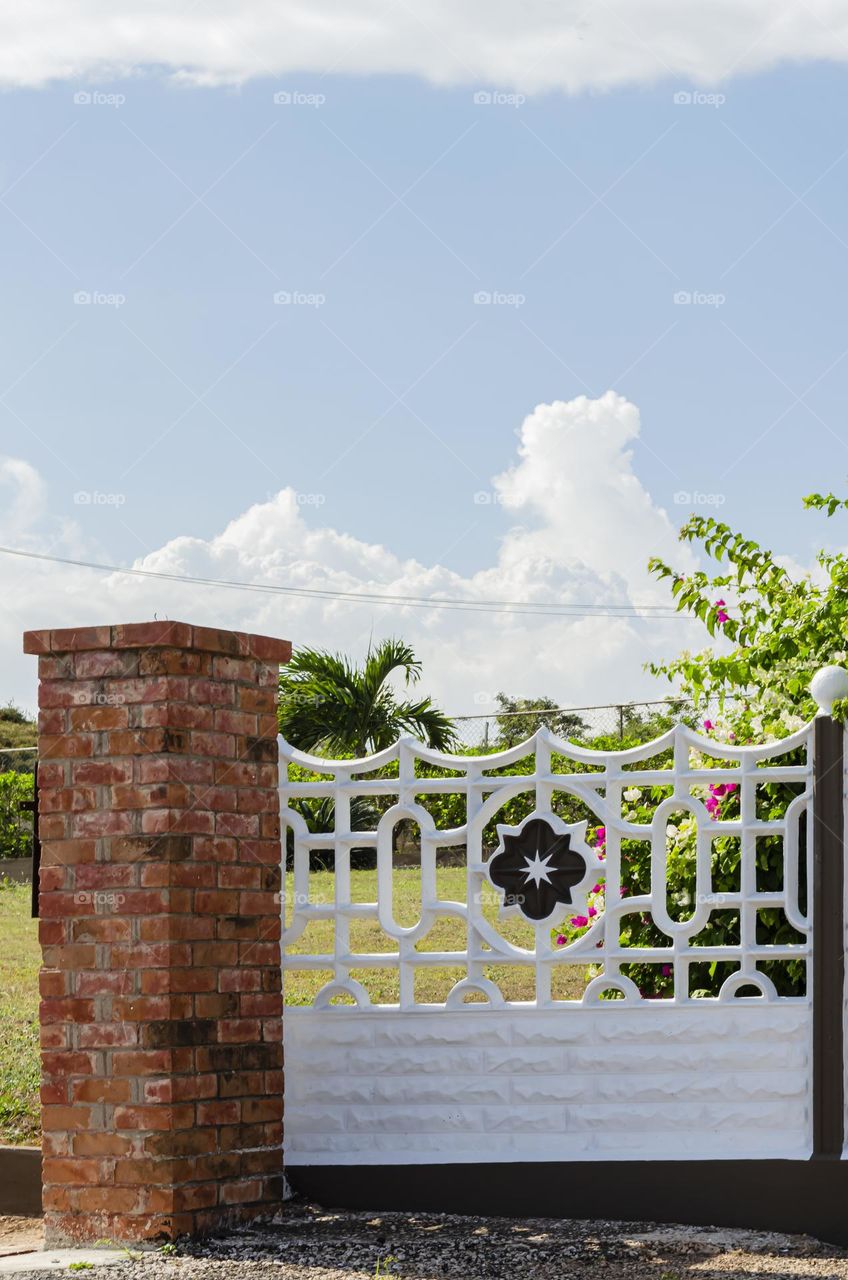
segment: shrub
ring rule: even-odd
[[[10,772],[0,773],[0,859],[24,858],[32,855],[32,823],[30,815],[21,812],[20,806],[23,802],[33,800],[33,774]]]

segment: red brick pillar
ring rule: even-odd
[[[39,792],[41,863],[43,1179],[47,1237],[50,1241],[133,1240],[201,1232],[272,1209],[282,1197],[282,1070],[279,917],[280,861],[276,705],[278,666],[290,656],[290,644],[280,640],[166,621],[141,624],[26,633],[24,651],[39,655]]]

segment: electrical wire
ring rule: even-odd
[[[404,607],[545,617],[584,618],[597,617],[620,618],[650,618],[654,620],[679,620],[695,622],[700,620],[673,610],[664,605],[561,605],[528,601],[487,600],[469,601],[446,597],[422,597],[397,593],[349,592],[315,588],[291,587],[268,583],[249,583],[103,564],[0,546],[0,554],[75,567],[190,585],[207,586],[265,594],[277,594],[296,598],[344,601],[348,603],[387,605]]]

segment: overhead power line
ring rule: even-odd
[[[653,620],[699,620],[660,605],[573,605],[526,601],[490,600],[465,601],[457,598],[415,596],[389,592],[381,593],[371,591],[351,592],[326,589],[284,586],[270,583],[249,583],[111,565],[21,550],[16,548],[0,547],[0,554],[80,568],[178,583],[308,599],[335,600],[358,604],[389,605],[416,608],[509,614],[544,617],[585,618],[594,617],[627,618],[649,617]]]

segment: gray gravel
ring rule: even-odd
[[[429,1214],[334,1213],[293,1203],[272,1222],[198,1242],[179,1244],[174,1255],[152,1250],[109,1268],[109,1280],[278,1280],[373,1280],[375,1275],[410,1280],[566,1280],[598,1273],[606,1280],[707,1280],[711,1277],[746,1280],[758,1275],[792,1278],[807,1276],[848,1280],[848,1251],[803,1237],[741,1230],[602,1221],[514,1220]],[[19,1277],[27,1277],[24,1257]]]

